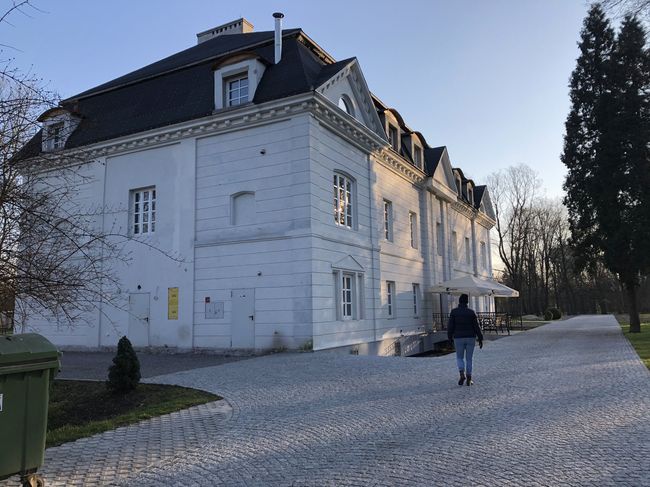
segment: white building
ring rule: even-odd
[[[432,313],[448,310],[447,298],[423,292],[434,283],[467,274],[491,278],[490,233],[495,218],[486,186],[477,186],[452,165],[445,147],[429,147],[423,135],[407,126],[400,114],[371,95],[356,57],[337,62],[300,29],[255,33],[244,18],[197,35],[198,45],[71,98],[43,116],[43,130],[32,143],[33,150],[52,151],[83,147],[91,155],[84,170],[90,178],[82,194],[87,204],[105,208],[104,228],[118,228],[132,237],[185,259],[181,264],[134,241],[132,264],[118,269],[128,309],[99,308],[88,327],[64,328],[33,315],[30,325],[61,346],[90,347],[114,346],[121,335],[128,335],[136,346],[224,349],[312,346],[319,349],[377,341],[432,327]],[[478,310],[490,310],[494,304],[485,297],[470,303]]]

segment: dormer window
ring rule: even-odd
[[[37,120],[43,123],[42,138],[42,150],[45,152],[50,151],[59,150],[64,148],[69,137],[74,131],[80,122],[80,118],[70,112],[65,108],[60,107],[56,107],[46,111]]]
[[[235,108],[253,101],[255,93],[266,67],[257,58],[252,58],[234,63],[220,65],[214,72],[214,92],[215,110],[227,108]]]
[[[237,106],[248,102],[249,84],[248,75],[247,74],[226,80],[227,86],[226,85],[227,99],[227,106]]]
[[[389,142],[391,146],[395,151],[399,151],[399,147],[398,130],[397,128],[390,124],[389,123],[388,130],[388,134]]]
[[[468,201],[472,206],[474,205],[473,190],[471,186],[469,184],[467,188],[467,193]]]
[[[65,143],[64,132],[64,122],[59,122],[49,125],[47,132],[47,138],[49,139],[49,143],[52,149],[54,150],[63,148]]]
[[[457,192],[458,196],[462,196],[462,181],[459,175],[456,175],[456,180]]]
[[[423,162],[422,150],[420,147],[414,144],[414,152],[413,150],[414,158],[414,162],[415,166],[421,169],[422,169],[422,160]]]

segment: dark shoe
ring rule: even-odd
[[[460,377],[458,383],[459,386],[462,386],[466,378],[464,372],[465,371],[460,371]]]
[[[472,377],[471,374],[468,374],[466,378],[466,385],[469,386],[473,385],[474,384],[471,377]]]

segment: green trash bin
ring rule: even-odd
[[[24,486],[44,486],[43,478],[35,473],[43,463],[45,446],[50,383],[60,368],[59,353],[55,346],[44,337],[37,334],[21,334],[8,336],[0,336],[0,480],[19,474]]]

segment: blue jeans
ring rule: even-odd
[[[471,337],[467,338],[454,338],[454,342],[456,353],[457,364],[459,371],[466,371],[467,374],[472,374],[473,356],[475,345],[475,337]],[[464,357],[466,360],[466,367],[465,364]]]

